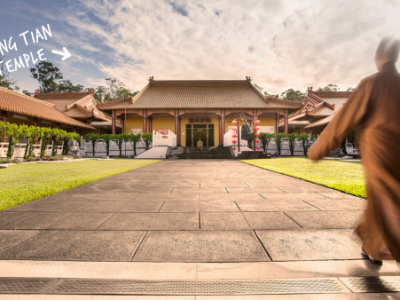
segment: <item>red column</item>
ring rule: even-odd
[[[175,133],[177,136],[177,138],[179,134],[178,131],[179,124],[177,123],[179,123],[179,119],[178,110],[176,110],[175,113]]]
[[[253,114],[253,135],[254,133],[255,135],[256,130],[255,129],[256,125],[255,122],[257,119],[256,113],[254,111]],[[254,135],[253,138],[253,150],[256,151],[256,141],[255,143],[256,136]]]
[[[280,133],[279,132],[279,113],[277,113],[276,116],[276,134]]]
[[[177,135],[177,145],[181,145],[181,134],[182,136],[181,129],[181,121],[179,115],[179,110],[177,110],[178,120],[178,132],[176,133]]]
[[[2,111],[1,118],[2,116],[2,121],[5,122],[7,121],[7,113],[6,111]],[[4,133],[3,137],[3,141],[6,142],[6,133]]]
[[[221,112],[221,144],[222,146],[224,141],[225,127],[225,112],[223,109]]]
[[[284,115],[284,121],[285,133],[288,134],[289,132],[288,116],[288,112],[289,111],[285,110]]]
[[[121,132],[122,134],[125,133],[125,121],[124,117],[126,117],[122,114],[120,115],[121,129],[122,131]]]
[[[238,154],[240,151],[240,140],[241,136],[240,127],[240,118],[237,118],[237,128],[238,144]]]
[[[112,134],[116,134],[116,121],[115,110],[112,110]]]
[[[143,115],[143,133],[147,133],[147,112],[148,111],[144,110]]]
[[[151,134],[153,130],[152,129],[152,117],[149,117],[149,131]]]

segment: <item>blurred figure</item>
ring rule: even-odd
[[[400,76],[395,65],[399,55],[400,40],[388,37],[384,37],[379,45],[375,57],[375,62],[379,72],[363,79],[344,106],[331,121],[317,141],[309,150],[308,157],[314,161],[320,160],[332,150],[336,149],[355,127],[359,125],[360,149],[366,174],[367,188],[367,206],[363,220],[358,226],[355,231],[361,239],[363,243],[362,249],[363,255],[368,257],[371,262],[381,264],[383,260],[395,260],[400,263]]]

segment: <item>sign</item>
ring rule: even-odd
[[[272,126],[257,126],[260,128],[259,133],[265,132],[266,133],[273,133],[271,134],[275,133],[274,128],[276,127]]]
[[[189,123],[211,123],[211,118],[189,118]]]

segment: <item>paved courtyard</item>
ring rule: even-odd
[[[269,262],[335,260],[361,260],[359,240],[353,235],[353,229],[360,218],[367,201],[331,189],[232,160],[167,160],[162,162],[118,175],[34,201],[0,212],[0,260],[88,261],[104,262]]]

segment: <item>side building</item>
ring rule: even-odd
[[[353,92],[347,92],[335,91],[331,92],[321,91],[312,91],[312,88],[308,88],[306,98],[301,102],[302,106],[296,113],[289,117],[289,132],[301,133],[306,132],[315,135],[320,134],[336,114],[345,104]],[[284,122],[282,119],[279,125],[283,132]]]
[[[271,132],[275,132],[278,126],[279,118],[283,116],[287,124],[289,113],[295,112],[303,106],[299,103],[282,100],[272,97],[265,97],[251,82],[250,76],[243,80],[176,80],[155,81],[154,77],[150,77],[149,82],[138,94],[131,98],[99,104],[98,109],[112,115],[112,133],[116,130],[115,126],[117,117],[121,119],[122,132],[128,133],[135,132],[146,132],[170,130],[177,135],[177,144],[186,147],[195,147],[198,140],[205,141],[204,146],[217,146],[223,144],[224,135],[232,124],[233,119],[238,119],[243,115],[252,127],[256,119],[260,120],[261,132],[264,125]],[[241,120],[241,125],[245,122]]]
[[[0,87],[0,109],[1,121],[6,122],[20,124],[32,125],[34,126],[58,128],[68,131],[72,131],[80,133],[90,132],[95,130],[95,128],[85,123],[70,117],[58,110],[54,104],[10,90]]]

